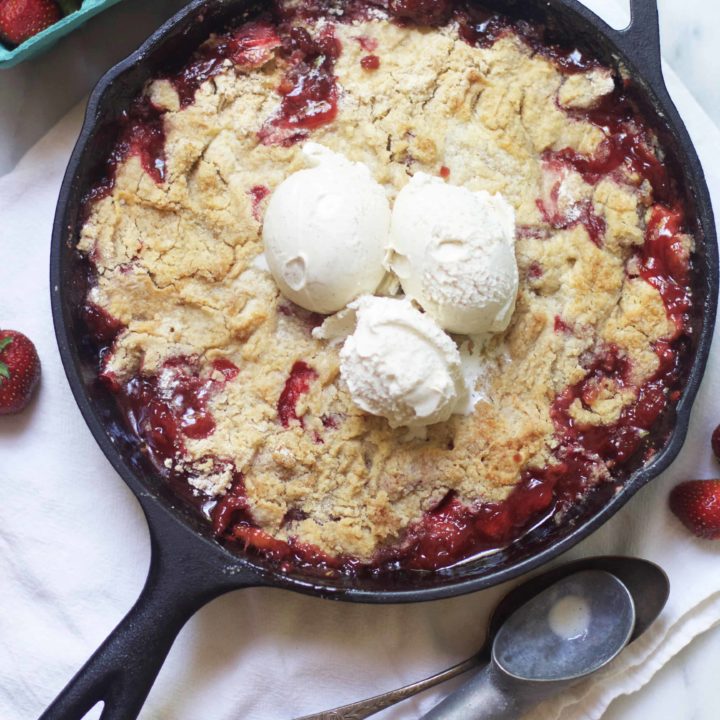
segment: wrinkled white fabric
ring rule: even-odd
[[[44,367],[40,393],[24,416],[0,421],[0,719],[15,720],[37,717],[124,614],[141,590],[149,558],[148,535],[138,504],[96,446],[82,420],[64,378],[54,338],[49,306],[48,255],[52,220],[61,177],[80,126],[81,107],[76,108],[31,151],[11,174],[0,178],[0,325],[16,328],[35,338]],[[335,603],[268,589],[246,589],[221,598],[200,611],[183,630],[149,698],[142,717],[157,720],[277,720],[325,709],[414,681],[470,655],[481,643],[489,610],[507,589],[506,585],[480,594],[422,605],[379,607]],[[720,357],[715,353],[703,383],[684,450],[672,467],[635,497],[610,523],[559,561],[590,555],[610,553],[638,555],[659,562],[670,575],[673,591],[661,620],[637,643],[623,653],[602,676],[540,707],[532,720],[598,719],[614,697],[637,690],[697,635],[720,621],[720,544],[692,539],[667,510],[667,492],[679,479],[712,477],[718,468],[709,451],[710,431],[719,421]],[[716,203],[720,202],[720,133],[670,72],[669,83],[703,159]],[[377,716],[386,720],[414,720],[439,700],[445,689],[438,689]]]

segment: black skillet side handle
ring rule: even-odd
[[[226,572],[214,553],[212,558],[203,557],[201,544],[189,537],[190,532],[161,510],[143,503],[150,527],[152,553],[148,578],[139,599],[126,616],[41,716],[40,720],[79,720],[98,703],[104,704],[101,720],[133,720],[137,717],[177,635],[190,617],[205,604],[231,590],[264,584],[249,570],[236,570],[241,566],[233,565],[233,573]]]
[[[634,63],[651,86],[657,93],[665,91],[665,84],[662,71],[661,50],[658,5],[657,0],[630,0],[631,22],[627,28],[621,31],[614,31],[613,36],[615,43],[626,56]]]

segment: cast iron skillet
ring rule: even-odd
[[[44,720],[70,720],[81,717],[98,702],[105,702],[101,720],[135,719],[175,638],[187,619],[207,602],[231,590],[253,586],[273,586],[331,599],[373,603],[415,602],[450,597],[496,585],[544,564],[589,535],[624,505],[635,492],[665,469],[677,455],[686,435],[691,406],[702,377],[710,347],[716,311],[718,283],[717,244],[710,200],[698,158],[685,128],[665,88],[661,70],[656,0],[631,0],[632,24],[624,32],[614,30],[575,0],[488,0],[482,4],[510,13],[543,17],[572,46],[584,46],[605,62],[625,69],[635,81],[646,113],[669,152],[681,180],[697,245],[695,291],[698,304],[693,335],[692,359],[682,397],[659,442],[660,451],[649,465],[637,469],[614,495],[592,498],[561,525],[543,524],[506,550],[437,573],[412,572],[381,578],[320,578],[298,571],[280,574],[270,564],[217,544],[206,525],[172,495],[142,453],[135,438],[127,430],[112,398],[97,387],[95,365],[83,345],[84,329],[78,313],[83,301],[85,270],[74,248],[81,220],[81,200],[108,149],[109,125],[139,92],[146,81],[176,59],[186,57],[211,31],[220,29],[248,7],[247,0],[195,0],[157,31],[140,49],[105,75],[91,96],[85,123],[62,184],[53,232],[51,256],[52,307],[59,348],[71,388],[87,424],[110,462],[138,498],[150,526],[152,558],[147,582],[135,606],[42,716]]]

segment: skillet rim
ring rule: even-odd
[[[420,588],[402,589],[403,581],[395,581],[392,590],[373,590],[362,587],[364,580],[345,576],[340,580],[359,584],[353,587],[266,568],[260,559],[244,557],[194,530],[181,516],[168,508],[159,496],[149,493],[146,485],[123,459],[89,396],[73,351],[78,344],[71,334],[64,300],[63,263],[74,251],[74,228],[67,219],[82,192],[77,174],[83,155],[103,119],[102,111],[117,79],[143,63],[171,37],[174,30],[202,13],[206,5],[243,5],[243,0],[193,0],[154,32],[141,47],[102,76],[91,95],[82,128],[63,179],[53,227],[50,270],[51,304],[56,337],[65,372],[73,395],[87,425],[104,454],[139,501],[146,515],[153,538],[161,542],[164,533],[172,534],[186,542],[188,551],[214,563],[211,572],[224,574],[237,573],[237,586],[266,585],[333,599],[370,603],[418,602],[453,597],[495,586],[544,565],[586,538],[612,517],[633,495],[667,468],[677,456],[686,438],[692,406],[697,394],[709,356],[717,307],[718,281],[717,241],[709,193],[698,157],[684,125],[665,87],[659,67],[642,70],[621,48],[623,33],[615,30],[576,0],[532,0],[532,5],[545,6],[551,14],[575,14],[574,22],[600,33],[622,64],[631,69],[631,74],[644,95],[654,99],[653,108],[665,115],[665,123],[680,145],[679,158],[689,164],[684,179],[690,178],[696,191],[697,221],[705,252],[702,280],[697,289],[704,291],[701,331],[681,398],[676,407],[673,425],[664,447],[650,463],[634,472],[602,508],[583,521],[565,536],[523,559],[508,562],[480,577],[473,576],[478,571],[470,571],[467,577],[450,578],[443,576],[443,584]],[[168,530],[172,524],[181,531],[179,535]]]

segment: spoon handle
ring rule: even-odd
[[[519,681],[503,673],[494,662],[490,662],[478,673],[468,680],[419,720],[517,720],[526,709],[573,683],[567,682],[555,682],[535,683]]]
[[[423,680],[383,694],[327,711],[305,716],[297,720],[361,720],[377,713],[384,709],[426,690],[475,668],[487,661],[483,652],[444,671]]]

